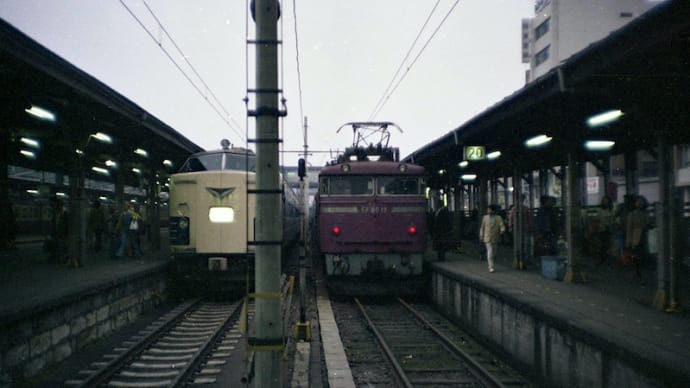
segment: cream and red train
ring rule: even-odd
[[[254,257],[254,248],[251,244],[254,238],[256,207],[256,195],[247,193],[256,188],[256,156],[251,150],[231,147],[225,139],[220,150],[204,152],[191,155],[177,173],[171,176],[169,206],[170,211],[169,224],[172,265],[173,293],[185,296],[198,294],[224,297],[240,294],[253,287]],[[298,237],[299,225],[299,214],[297,206],[297,196],[287,184],[283,184],[282,214],[283,220],[283,241],[286,246]]]

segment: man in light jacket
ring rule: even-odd
[[[505,225],[501,216],[497,214],[497,205],[490,205],[487,209],[487,214],[483,217],[480,229],[480,240],[486,244],[488,266],[489,268],[489,272],[494,272],[494,259],[500,237],[500,236],[505,230]]]

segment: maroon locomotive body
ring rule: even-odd
[[[319,175],[319,190],[316,198],[318,234],[321,252],[325,261],[325,267],[331,287],[338,280],[346,280],[355,290],[343,292],[361,294],[378,293],[372,288],[380,288],[384,283],[397,282],[399,286],[406,287],[413,285],[409,282],[421,280],[423,273],[423,257],[426,247],[426,223],[427,205],[423,167],[397,161],[394,152],[377,160],[371,160],[372,148],[365,149],[350,149],[336,162],[323,168]]]

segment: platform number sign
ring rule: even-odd
[[[485,150],[483,146],[465,146],[464,149],[464,160],[472,161],[483,160],[485,159]]]

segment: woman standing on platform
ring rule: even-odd
[[[119,240],[116,251],[114,253],[115,258],[121,258],[126,252],[127,247],[130,243],[129,238],[129,227],[132,221],[132,216],[130,211],[131,205],[129,202],[125,201],[123,204],[123,210],[120,214],[115,228],[115,234]]]
[[[480,240],[485,243],[486,247],[489,272],[494,272],[494,259],[498,243],[500,240],[501,235],[505,230],[505,226],[502,217],[496,213],[499,208],[495,205],[490,205],[487,209],[487,214],[483,217],[480,229]]]

